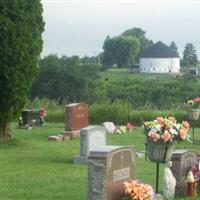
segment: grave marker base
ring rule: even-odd
[[[64,131],[63,135],[64,133],[64,136],[69,136],[70,138],[71,139],[80,138],[80,130],[75,130],[77,131]]]
[[[49,136],[48,139],[50,141],[66,141],[70,140],[70,137],[69,136],[59,135],[55,135],[53,136]]]
[[[86,165],[88,161],[87,157],[83,156],[76,155],[78,156],[74,156],[74,164],[78,164],[81,165],[81,164]]]

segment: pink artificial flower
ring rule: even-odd
[[[196,103],[200,103],[200,97],[196,97],[192,100]]]
[[[152,132],[148,134],[151,140],[155,142],[158,140],[158,136],[157,133],[153,132]]]
[[[126,126],[127,129],[130,130],[134,128],[134,125],[130,123],[127,123]]]

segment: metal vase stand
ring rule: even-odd
[[[156,193],[158,193],[159,189],[159,172],[160,162],[156,162]],[[165,162],[167,154],[168,148],[169,147],[165,147],[165,151],[163,159],[164,162],[161,163],[164,163]],[[148,155],[147,150],[147,145],[148,145],[146,141],[145,146],[145,151],[146,149],[145,158],[146,162],[147,160]],[[155,162],[154,160],[153,162]]]
[[[189,120],[191,125],[192,131],[192,140],[193,144],[198,144],[196,145],[200,144],[200,140],[195,140],[195,122],[198,120],[190,120],[192,119]]]

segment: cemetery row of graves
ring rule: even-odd
[[[44,109],[40,110],[27,110],[22,112],[22,118],[20,122],[21,129],[16,129],[16,123],[13,128],[17,130],[17,140],[14,140],[12,144],[4,144],[2,149],[5,154],[2,160],[4,165],[9,168],[2,174],[1,191],[5,199],[12,199],[13,195],[17,195],[15,199],[76,199],[101,200],[156,199],[162,199],[164,197],[169,199],[176,198],[186,199],[192,197],[199,199],[200,176],[199,133],[199,129],[194,130],[189,128],[189,123],[185,121],[181,123],[176,122],[175,118],[171,117],[166,118],[158,117],[153,121],[145,122],[145,129],[137,127],[130,123],[125,126],[117,126],[110,122],[106,122],[96,125],[89,125],[88,118],[88,104],[75,103],[65,106],[65,124],[59,124],[59,128],[54,128],[55,124],[44,123],[44,119],[46,115]],[[159,138],[154,128],[159,126],[161,128],[165,127]],[[13,156],[9,151],[17,151]],[[8,152],[8,145],[12,147]],[[195,130],[195,138],[189,136],[193,136]],[[15,190],[11,189],[14,184]],[[14,161],[11,158],[15,155]],[[190,142],[185,141],[187,138]]]

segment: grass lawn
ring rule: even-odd
[[[164,80],[170,80],[174,78],[174,75],[170,74],[159,74],[147,73],[131,72],[130,69],[124,68],[121,68],[117,69],[109,69],[103,72],[100,72],[100,75],[102,79],[107,79],[113,81],[121,81],[127,79],[142,79],[146,78],[147,79],[156,78]]]
[[[47,136],[61,133],[64,129],[64,125],[61,123],[46,123],[45,127],[33,129],[31,130],[17,129],[13,123],[12,129],[15,134],[15,139],[8,143],[1,143],[0,152],[0,200],[47,200],[87,200],[87,166],[75,165],[73,163],[73,156],[79,154],[79,139],[72,140],[67,142],[50,142],[47,140]],[[143,151],[145,139],[141,128],[138,128],[132,133],[121,135],[108,135],[107,142],[110,145],[132,145],[136,151]],[[150,184],[155,188],[155,173],[156,167],[155,163],[147,161],[143,158],[136,158],[136,177]],[[194,145],[184,141],[182,144],[177,144],[175,148],[188,149],[200,151],[199,145]],[[162,172],[163,167],[161,164],[160,181],[160,190],[161,192]],[[200,139],[200,129],[195,129],[196,136]],[[192,198],[178,198],[181,199],[190,199]],[[193,199],[200,199],[199,197]]]

